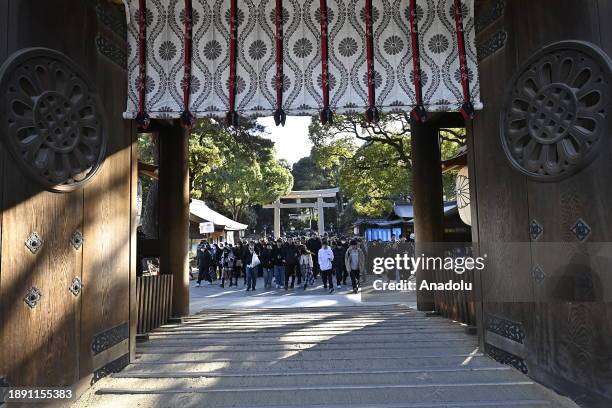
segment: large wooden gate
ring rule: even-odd
[[[130,349],[130,332],[135,335],[135,327],[130,327],[130,300],[134,295],[135,274],[132,268],[135,245],[134,209],[136,189],[132,125],[121,116],[125,98],[125,25],[123,9],[106,1],[36,0],[5,0],[0,3],[0,62],[5,64],[0,76],[1,134],[0,155],[1,205],[0,326],[0,376],[13,386],[89,384],[107,373],[128,364]]]
[[[609,260],[603,257],[598,269],[593,257],[582,252],[598,245],[600,253],[612,254],[605,243],[612,241],[612,184],[608,181],[612,172],[610,112],[610,59],[601,53],[612,55],[611,4],[606,0],[488,0],[479,2],[477,22],[482,96],[487,108],[476,118],[470,131],[470,169],[474,226],[474,238],[488,254],[490,269],[480,278],[488,291],[480,316],[484,347],[490,355],[579,400],[586,406],[611,406],[603,399],[612,397],[612,307],[605,297],[605,288],[610,287]],[[543,161],[536,153],[553,150],[546,145],[559,149]],[[540,136],[528,145],[526,126]],[[566,43],[547,48],[558,41]],[[578,154],[572,154],[572,144]]]

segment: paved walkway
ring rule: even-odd
[[[121,372],[101,380],[73,406],[80,408],[106,407],[121,408],[149,407],[280,408],[306,407],[325,408],[369,408],[454,407],[507,408],[576,407],[571,403],[558,397],[512,368],[499,364],[480,353],[475,336],[466,335],[462,326],[439,317],[431,317],[402,305],[345,305],[358,302],[350,295],[309,294],[304,297],[315,302],[339,302],[343,305],[277,308],[282,298],[304,301],[299,294],[254,294],[243,292],[225,295],[213,288],[194,288],[200,294],[193,300],[206,310],[186,318],[182,324],[169,324],[151,333],[149,341],[138,346],[138,359]],[[242,305],[236,309],[216,309],[211,302],[227,296],[231,306]],[[239,302],[251,302],[263,298],[271,308],[250,308]]]
[[[396,304],[400,303],[410,307],[416,308],[416,298],[414,294],[406,295],[401,299],[397,300],[382,298],[378,301],[374,298],[364,297],[361,292],[353,295],[349,280],[349,285],[335,290],[334,294],[329,294],[328,290],[324,289],[320,278],[315,282],[315,286],[304,291],[302,287],[287,290],[281,289],[264,289],[263,279],[259,278],[256,285],[256,292],[246,291],[241,278],[238,286],[220,288],[218,280],[211,285],[205,284],[200,287],[195,287],[195,281],[191,281],[190,285],[191,313],[197,313],[204,310],[215,309],[273,308],[300,307],[354,306],[363,304],[374,305]],[[368,277],[370,283],[374,277]]]

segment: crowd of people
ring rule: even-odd
[[[256,291],[257,276],[262,276],[265,290],[273,288],[288,290],[301,287],[306,290],[315,286],[315,280],[321,278],[324,289],[332,293],[346,284],[349,277],[354,294],[358,293],[360,281],[365,272],[365,256],[363,244],[359,239],[332,238],[315,236],[305,237],[301,237],[272,240],[263,239],[259,240],[240,241],[235,245],[228,243],[208,243],[205,239],[198,244],[196,256],[198,271],[197,287],[201,287],[203,281],[212,284],[214,280],[220,280],[220,287],[224,288],[226,284],[237,287],[240,278],[247,291]]]

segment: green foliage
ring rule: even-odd
[[[138,136],[137,146],[138,148],[138,161],[149,164],[157,164],[158,160],[157,155],[157,147],[156,147],[153,139],[153,135],[148,133],[140,133]]]
[[[356,146],[353,140],[349,137],[341,137],[343,138],[336,139],[326,144],[320,144],[313,147],[311,155],[314,162],[317,167],[324,170],[329,170],[338,169],[345,161],[353,156],[356,149]]]
[[[291,173],[294,179],[293,190],[312,190],[329,188],[334,187],[334,181],[332,177],[330,177],[329,172],[322,171],[315,163],[311,155],[298,160],[293,166]]]
[[[459,153],[460,149],[465,148],[466,140],[466,134],[465,129],[442,129],[440,132],[440,147],[442,160],[447,160],[453,158]],[[456,199],[456,182],[457,172],[448,172],[442,175],[443,189],[443,193],[446,200],[451,201]]]
[[[381,217],[387,215],[392,209],[394,200],[408,198],[411,194],[411,169],[412,163],[410,133],[410,118],[401,112],[382,115],[378,123],[366,123],[361,116],[336,116],[332,125],[323,127],[320,122],[314,118],[309,129],[309,136],[314,146],[311,156],[314,165],[320,172],[324,172],[340,186],[342,195],[350,201],[350,206],[359,216]],[[440,144],[442,161],[455,156],[459,148],[465,145],[465,129],[443,129],[440,133]],[[455,174],[444,174],[443,179],[444,193],[447,199],[454,199]]]
[[[362,216],[377,217],[385,216],[393,210],[393,200],[407,193],[410,189],[410,173],[405,163],[398,161],[393,148],[387,145],[374,143],[364,145],[355,152],[354,156],[345,161],[340,171],[340,185],[343,195],[350,199],[356,212]]]
[[[215,170],[221,167],[224,163],[224,159],[220,148],[214,144],[209,136],[200,134],[196,135],[192,135],[190,139],[189,151],[190,155],[190,173],[191,197],[197,198],[201,198],[207,189],[209,180],[208,179],[209,175]]]
[[[190,173],[192,182],[191,193],[193,197],[204,199],[217,209],[236,219],[243,219],[253,222],[253,214],[248,213],[249,208],[257,204],[266,204],[289,192],[293,183],[292,177],[286,163],[282,163],[275,159],[275,155],[273,142],[260,136],[263,129],[253,122],[247,122],[239,129],[228,128],[218,122],[211,120],[203,120],[192,132],[190,142]]]

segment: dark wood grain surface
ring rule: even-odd
[[[505,100],[505,91],[511,77],[521,64],[542,47],[561,40],[581,40],[600,46],[610,54],[612,50],[612,32],[609,22],[612,17],[612,7],[608,1],[586,0],[508,0],[504,16],[479,34],[479,39],[486,38],[493,31],[503,29],[509,34],[505,48],[481,62],[480,75],[485,110],[478,115],[470,131],[472,149],[470,167],[476,202],[477,226],[472,230],[482,249],[484,242],[528,242],[528,251],[522,246],[515,251],[500,249],[489,255],[492,268],[481,278],[485,284],[490,280],[495,283],[488,293],[492,300],[503,294],[497,290],[529,296],[530,302],[496,304],[485,302],[482,315],[495,314],[522,324],[526,333],[525,346],[513,349],[526,361],[531,376],[579,400],[587,406],[606,406],[606,395],[612,398],[611,377],[612,324],[610,304],[603,301],[610,286],[609,263],[604,259],[594,260],[584,246],[579,244],[570,227],[581,217],[592,229],[588,242],[609,242],[612,234],[612,184],[608,182],[612,169],[610,138],[606,138],[598,157],[581,172],[559,182],[540,182],[529,179],[511,168],[501,148],[499,133],[499,113]],[[571,279],[588,280],[594,287],[593,298],[588,299],[575,288]],[[529,235],[529,222],[535,218],[545,229],[540,239],[532,243]],[[530,271],[536,265],[541,266],[547,276],[542,283],[535,282]],[[490,5],[489,1],[478,2],[477,13]]]
[[[0,221],[2,236],[0,291],[0,376],[6,374],[11,385],[68,385],[91,375],[94,369],[91,346],[94,335],[129,320],[130,286],[132,268],[131,261],[135,259],[135,227],[132,221],[135,207],[133,172],[133,128],[121,115],[125,102],[126,74],[119,66],[97,53],[95,39],[100,29],[92,1],[57,0],[41,2],[36,0],[5,0],[0,3],[0,62],[18,50],[29,47],[47,47],[63,53],[79,65],[96,87],[106,112],[108,137],[107,156],[99,171],[90,183],[75,192],[62,194],[47,192],[23,174],[8,154],[0,147],[0,178],[2,182],[2,211]],[[43,237],[45,243],[39,254],[33,255],[25,248],[24,241],[34,229]],[[23,301],[26,291],[34,285],[44,293],[41,302],[31,310]],[[85,286],[80,296],[76,297],[67,290],[74,276],[81,278]],[[77,228],[84,234],[84,245],[75,251],[69,240]],[[119,36],[110,35],[117,46],[125,48]]]

